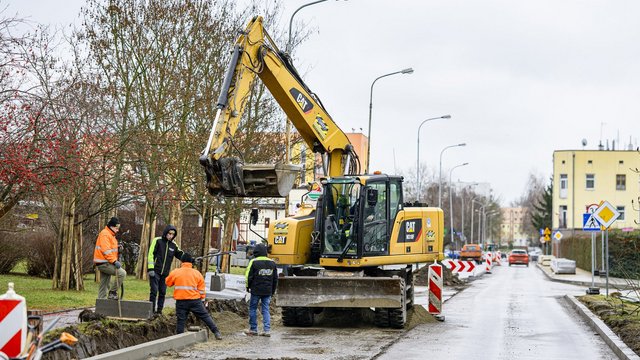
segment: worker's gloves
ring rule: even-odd
[[[155,271],[151,270],[152,271],[148,271],[148,276],[151,277],[155,277]]]
[[[119,261],[115,261],[113,264],[114,265],[116,269],[120,269],[122,265],[121,264]]]

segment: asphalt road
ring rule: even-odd
[[[403,335],[401,339],[385,350],[377,359],[422,359],[426,354],[433,359],[461,359],[465,358],[486,359],[583,359],[617,359],[608,346],[568,306],[562,296],[566,294],[583,295],[585,288],[578,286],[549,281],[535,266],[494,267],[492,274],[486,274],[446,303],[445,313],[446,321],[442,323],[421,325]]]
[[[188,358],[193,359],[427,359],[563,359],[618,359],[600,337],[592,331],[566,303],[561,297],[566,294],[584,295],[584,287],[548,281],[536,267],[514,267],[502,266],[472,282],[470,287],[459,293],[444,304],[445,321],[421,324],[409,331],[382,329],[360,323],[347,312],[342,326],[319,325],[312,328],[287,328],[279,326],[273,329],[271,338],[245,336],[240,333],[227,335],[223,341],[212,340],[181,351],[158,357],[162,359]]]

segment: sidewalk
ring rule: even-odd
[[[576,267],[576,274],[556,274],[551,270],[550,266],[545,266],[536,263],[536,265],[550,280],[560,282],[589,287],[592,287],[592,276],[590,272]],[[627,290],[633,288],[640,288],[640,281],[637,280],[609,277],[609,287],[610,291],[623,290]],[[593,278],[594,282],[594,286],[602,289],[606,288],[606,277],[594,276]]]

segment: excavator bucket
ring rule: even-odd
[[[309,307],[380,308],[401,308],[403,304],[404,284],[402,279],[394,277],[325,277],[303,276],[288,276],[279,278],[277,289],[277,305],[281,307]]]
[[[286,197],[293,187],[296,178],[299,174],[301,170],[301,166],[288,164],[242,164],[235,158],[222,158],[216,161],[207,161],[204,165],[207,178],[207,185],[209,192],[213,195],[222,195],[228,197]]]

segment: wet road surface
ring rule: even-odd
[[[210,340],[181,351],[165,354],[158,359],[188,358],[193,359],[430,359],[570,359],[618,359],[601,338],[591,330],[565,302],[562,298],[565,294],[582,295],[586,288],[550,281],[535,267],[513,267],[503,266],[494,268],[492,274],[487,274],[472,282],[470,287],[452,297],[444,306],[445,322],[431,322],[419,325],[410,331],[379,329],[371,325],[364,324],[346,312],[340,326],[320,324],[311,328],[288,328],[276,325],[272,330],[272,337],[248,337],[239,332],[226,335],[222,341]]]
[[[465,358],[486,359],[583,359],[617,359],[605,342],[581,320],[562,298],[565,294],[582,295],[586,292],[584,287],[548,281],[536,267],[514,266],[494,267],[492,274],[487,274],[473,282],[472,286],[458,294],[447,303],[444,312],[447,321],[441,323],[421,325],[402,335],[401,339],[385,350],[377,359],[461,359]]]

